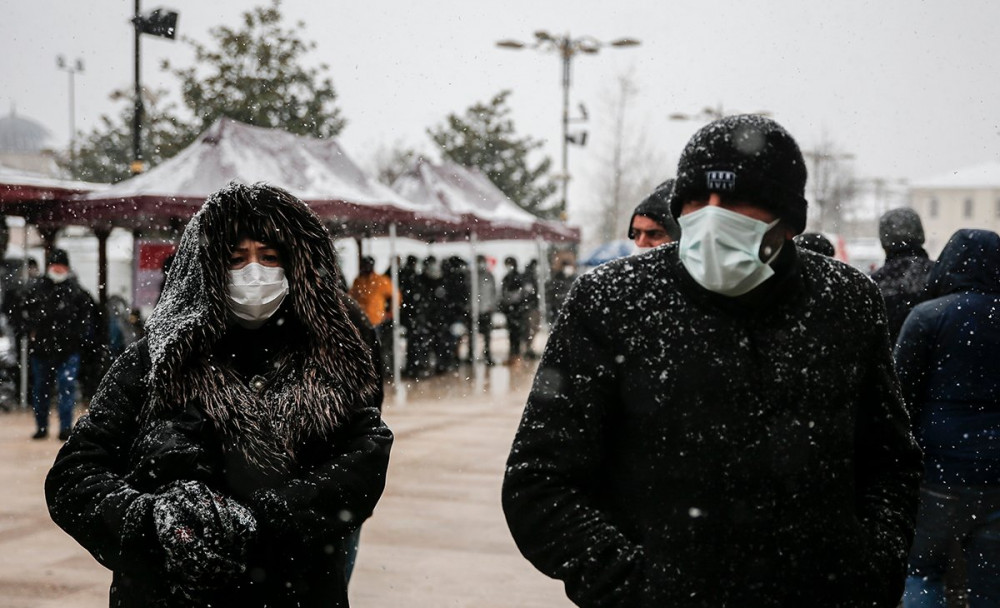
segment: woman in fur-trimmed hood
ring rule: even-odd
[[[113,572],[111,606],[347,606],[343,540],[370,515],[383,490],[392,435],[381,419],[382,384],[371,353],[377,352],[373,331],[342,289],[336,255],[328,232],[305,204],[278,187],[232,184],[213,194],[185,229],[160,300],[147,325],[147,335],[117,359],[48,475],[45,490],[52,519]]]

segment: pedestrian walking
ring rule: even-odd
[[[539,355],[534,346],[535,339],[541,328],[541,298],[539,286],[538,261],[533,258],[526,264],[523,274],[526,292],[527,316],[524,354],[527,359],[532,360],[537,359]]]
[[[576,279],[546,346],[509,458],[502,493],[506,519],[520,551],[542,572],[563,582],[569,598],[580,606],[661,607],[894,608],[901,597],[913,527],[921,462],[895,378],[881,297],[869,278],[841,262],[796,248],[791,239],[806,227],[806,161],[792,136],[773,120],[744,114],[715,121],[694,134],[681,155],[669,207],[681,226],[681,241],[602,265]]]
[[[934,264],[923,247],[925,237],[920,217],[913,209],[899,208],[888,211],[881,216],[879,222],[879,236],[881,245],[885,253],[885,264],[872,273],[871,277],[879,287],[885,301],[889,324],[890,340],[894,343],[907,316],[912,308],[927,297],[924,292],[927,278]]]
[[[109,605],[124,607],[231,606],[347,606],[346,540],[371,513],[383,490],[392,435],[381,419],[382,386],[377,368],[375,339],[361,312],[342,289],[331,235],[309,207],[282,189],[264,184],[249,186],[234,183],[211,195],[186,227],[162,295],[147,324],[145,337],[124,351],[103,380],[91,406],[57,456],[44,486],[51,518],[113,573]]]
[[[488,367],[495,364],[491,350],[491,340],[493,325],[493,315],[497,311],[498,299],[496,282],[485,256],[478,255],[476,259],[477,269],[479,306],[478,307],[478,329],[483,342],[483,360]]]
[[[507,364],[513,364],[520,359],[527,331],[528,319],[528,291],[525,284],[524,276],[519,272],[516,257],[506,257],[504,261],[506,272],[502,279],[501,284],[499,307],[500,312],[504,314],[509,341]]]
[[[919,442],[925,453],[916,535],[910,556],[904,608],[943,608],[946,604],[945,589],[952,545],[957,544],[965,561],[966,581],[958,581],[967,592],[969,608],[1000,607],[1000,395],[1000,376],[997,372],[1000,348],[1000,235],[991,231],[962,229],[949,239],[927,280],[930,299],[914,307],[904,323],[894,353],[904,397],[910,409]]]
[[[648,249],[667,243],[679,240],[680,236],[680,228],[670,211],[669,200],[676,180],[668,179],[657,186],[653,192],[637,205],[630,219],[627,237],[634,242],[639,249]]]
[[[45,439],[49,433],[50,406],[53,384],[57,390],[59,429],[58,438],[64,442],[71,432],[78,391],[82,357],[94,351],[96,305],[91,297],[79,284],[71,269],[68,253],[62,249],[54,249],[49,256],[45,275],[34,281],[20,306],[21,320],[29,336],[29,362],[32,381],[32,402],[36,423],[36,431],[32,439]]]

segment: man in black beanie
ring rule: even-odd
[[[32,376],[32,401],[36,422],[36,432],[31,438],[38,440],[48,437],[52,385],[57,386],[58,394],[59,441],[67,441],[74,422],[74,410],[81,365],[81,357],[86,349],[92,348],[94,341],[95,304],[90,295],[80,286],[71,270],[67,251],[55,248],[49,255],[45,276],[35,281],[26,296],[22,309],[23,319],[29,338],[30,367]]]
[[[881,245],[885,253],[885,264],[870,276],[879,287],[885,301],[889,325],[890,339],[894,344],[911,309],[926,298],[925,289],[927,278],[934,265],[923,247],[925,237],[920,217],[914,210],[907,208],[896,208],[888,211],[881,216],[879,222],[879,234]]]
[[[680,229],[670,212],[669,199],[673,188],[674,180],[670,179],[662,183],[636,207],[630,219],[627,237],[634,242],[639,249],[647,249],[678,240],[680,236]]]
[[[901,596],[914,523],[921,464],[893,370],[884,309],[877,287],[857,270],[828,257],[798,249],[791,239],[806,226],[806,164],[795,140],[775,121],[750,115],[723,118],[696,132],[681,156],[669,205],[681,228],[680,241],[595,268],[577,280],[552,331],[509,456],[503,490],[503,505],[510,530],[520,550],[541,572],[563,581],[568,597],[580,606],[683,607],[894,608]]]

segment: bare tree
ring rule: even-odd
[[[842,232],[844,215],[855,196],[857,184],[852,167],[849,162],[854,156],[840,150],[828,135],[824,134],[817,146],[812,150],[804,150],[803,154],[809,164],[809,179],[807,195],[816,211],[810,214],[811,229],[826,232]]]
[[[422,153],[397,141],[393,146],[380,145],[367,164],[380,183],[391,185],[401,176],[411,170],[418,160],[425,157]]]
[[[626,231],[626,224],[635,205],[652,192],[655,187],[669,176],[668,165],[663,156],[650,146],[641,122],[634,115],[633,104],[639,90],[631,73],[625,73],[618,76],[613,89],[608,91],[603,101],[601,115],[607,119],[600,127],[606,136],[598,139],[607,143],[596,154],[599,160],[599,168],[591,174],[592,191],[598,197],[591,205],[589,214],[599,229],[595,237],[602,242],[624,238]]]

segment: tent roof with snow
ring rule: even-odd
[[[34,206],[46,201],[66,201],[74,196],[90,192],[100,191],[109,187],[105,184],[101,184],[61,179],[0,164],[0,209],[7,215],[30,215]]]
[[[282,130],[257,127],[222,117],[190,145],[175,156],[147,172],[100,191],[78,197],[72,205],[53,206],[50,217],[41,220],[56,224],[93,224],[103,222],[127,228],[180,226],[198,210],[209,195],[233,181],[245,183],[267,182],[286,189],[303,200],[324,220],[341,226],[346,233],[373,235],[386,234],[390,224],[397,224],[400,234],[418,238],[445,239],[459,226],[457,218],[448,217],[439,210],[413,203],[367,175],[344,151],[336,140],[295,135]]]
[[[579,230],[559,222],[543,220],[516,205],[479,170],[464,167],[446,160],[438,164],[420,158],[411,169],[394,182],[393,187],[401,196],[426,208],[438,209],[442,214],[461,218],[464,230],[475,233],[478,239],[532,239],[538,237],[551,241],[579,241]]]

